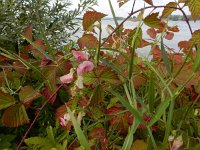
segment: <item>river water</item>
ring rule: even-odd
[[[174,51],[179,51],[178,44],[179,41],[182,41],[190,39],[191,37],[190,31],[188,26],[185,21],[169,21],[169,26],[178,26],[180,31],[175,33],[174,32],[174,37],[171,41],[164,39],[164,44],[168,46],[169,47],[174,49]],[[111,26],[115,27],[115,24],[113,20],[102,20],[102,36],[103,38],[108,36],[108,34],[106,30],[107,25],[111,25]],[[133,29],[138,26],[138,22],[128,21],[124,23],[124,28],[129,29]],[[195,21],[197,22],[190,21],[190,25],[191,25],[193,31],[200,29],[200,21]],[[145,55],[149,53],[150,47],[151,46],[147,46],[147,47],[140,49],[137,50],[140,56],[141,55]],[[146,34],[146,30],[149,28],[145,25],[142,26],[143,32],[143,38],[146,39],[150,39],[150,37]],[[76,34],[79,38],[84,33],[82,32],[79,32]],[[98,32],[97,29],[96,31]],[[119,22],[120,24],[120,21]],[[80,24],[81,26],[81,23]]]

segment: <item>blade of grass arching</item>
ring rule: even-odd
[[[133,142],[133,136],[139,124],[139,121],[138,120],[134,120],[133,123],[130,128],[128,134],[125,139],[124,143],[123,144],[122,150],[127,150],[131,149],[131,146]]]
[[[78,122],[75,118],[73,114],[69,108],[67,106],[67,110],[70,116],[71,120],[73,124],[74,129],[77,135],[78,139],[80,142],[81,146],[83,146],[86,150],[90,150],[90,145],[83,132],[80,127],[79,123]]]
[[[156,112],[153,116],[153,117],[149,123],[148,122],[148,127],[150,127],[160,119],[163,114],[164,114],[170,103],[171,99],[172,98],[169,98],[164,101],[162,102],[161,103],[158,107],[157,111]]]
[[[171,98],[172,97],[173,97],[172,91],[170,90],[169,86],[164,80],[161,76],[156,70],[150,63],[149,61],[145,61],[146,64],[149,69],[154,73],[155,73],[161,82],[167,90]]]
[[[37,45],[30,40],[30,39],[25,37],[25,36],[22,35],[23,38],[25,39],[36,49],[48,59],[53,61],[53,58],[49,55]]]
[[[12,53],[0,47],[0,50],[4,52],[6,54],[12,59],[14,60],[18,60],[19,61],[27,67],[27,69],[31,69],[37,72],[38,74],[39,72],[39,74],[42,78],[46,79],[46,78],[38,68],[34,66],[30,63],[26,61],[17,55],[18,54]]]
[[[199,41],[199,45],[197,49],[197,52],[195,60],[194,59],[193,71],[196,72],[199,70],[200,66],[200,43]]]
[[[163,41],[163,37],[161,37],[161,49],[162,57],[166,67],[168,74],[172,77],[171,69],[169,61],[165,50]]]
[[[131,46],[131,57],[129,67],[129,79],[133,78],[132,77],[132,75],[134,64],[134,59],[135,55],[134,57],[136,47],[135,43],[136,45],[136,39],[139,33],[139,30],[141,26],[142,22],[142,16],[141,19],[137,27],[136,32],[133,37],[132,39]]]
[[[152,71],[149,79],[148,94],[148,101],[149,109],[150,113],[152,113],[154,109],[154,105],[155,93],[155,85],[154,87],[155,84],[153,76],[153,75]]]
[[[111,2],[112,1],[108,0],[111,11],[113,18],[113,19],[115,23],[115,24],[117,28],[119,24],[118,24],[116,16]],[[117,32],[119,31],[118,29]]]
[[[124,107],[125,107],[134,115],[134,119],[135,119],[142,123],[142,124],[146,124],[143,119],[141,115],[130,105],[128,101],[127,101],[120,95],[114,91],[110,89],[108,91],[112,93],[115,97],[117,97]]]

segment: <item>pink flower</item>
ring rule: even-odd
[[[174,141],[172,146],[172,150],[179,150],[180,148],[183,144],[182,136],[177,137]]]
[[[77,61],[80,62],[84,61],[89,59],[89,56],[85,53],[81,51],[78,51],[72,50],[72,52]]]
[[[60,117],[59,120],[60,125],[62,126],[66,126],[66,122],[64,118]]]
[[[84,61],[83,63],[79,64],[78,68],[77,69],[77,73],[80,77],[82,74],[83,73],[87,73],[91,71],[92,69],[93,71],[94,65],[91,61]]]
[[[70,73],[60,77],[60,81],[65,84],[68,84],[72,82],[73,80],[73,68],[72,70],[71,68]]]

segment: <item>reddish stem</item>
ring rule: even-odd
[[[28,134],[31,129],[35,123],[37,119],[46,105],[54,96],[59,90],[63,85],[62,83],[56,90],[49,98],[49,99],[45,101],[41,107],[39,108],[37,113],[34,119],[30,125],[29,126],[22,138],[16,149],[16,150],[20,150],[21,146]]]

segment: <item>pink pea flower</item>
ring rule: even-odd
[[[85,53],[81,51],[78,51],[72,50],[72,52],[74,56],[78,62],[82,62],[89,59],[89,56]]]
[[[84,61],[83,63],[79,64],[78,68],[77,69],[77,73],[80,77],[82,74],[83,73],[87,73],[91,71],[92,69],[93,71],[94,65],[91,61]]]
[[[172,146],[172,150],[179,150],[180,148],[183,144],[182,136],[177,137],[174,141]]]
[[[60,125],[64,127],[65,125],[66,127],[66,122],[64,118],[60,117],[59,120]]]
[[[60,77],[60,81],[65,84],[68,84],[72,82],[73,80],[73,68],[72,70],[71,68],[70,73]]]

